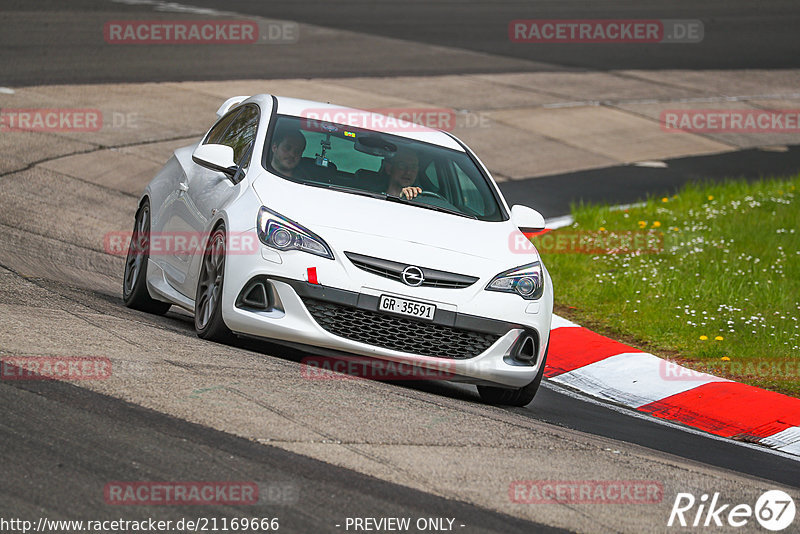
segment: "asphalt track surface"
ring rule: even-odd
[[[164,10],[151,4],[171,4],[165,1],[121,0],[117,2],[102,0],[2,0],[0,14],[5,22],[0,40],[0,86],[64,83],[125,82],[438,74],[459,73],[574,70],[788,68],[800,66],[796,30],[800,25],[800,15],[793,0],[776,0],[756,3],[745,0],[699,2],[693,1],[631,0],[608,2],[550,0],[545,2],[425,0],[371,2],[366,0],[280,2],[241,0],[188,0],[177,4],[215,9],[251,17],[293,21],[301,24],[298,42],[291,45],[263,45],[254,50],[247,45],[204,46],[201,53],[191,46],[106,45],[101,32],[106,21],[122,19],[191,19],[199,15],[178,9]],[[515,19],[697,19],[704,23],[704,40],[697,44],[524,44],[508,42],[508,22]],[[318,27],[339,29],[389,38],[385,44],[377,47],[355,34],[331,36]],[[437,52],[415,50],[413,42],[439,46]],[[468,60],[450,55],[451,50],[475,52]]]
[[[800,18],[796,3],[789,1],[755,3],[744,1],[704,1],[616,0],[609,3],[589,0],[551,0],[532,2],[521,0],[480,1],[470,0],[420,0],[385,2],[362,0],[294,2],[233,0],[224,3],[223,9],[267,17],[287,19],[329,27],[470,50],[568,68],[600,70],[623,69],[669,69],[784,68],[798,66],[796,28]],[[672,45],[650,44],[632,47],[621,43],[587,47],[582,44],[541,44],[529,45],[509,42],[508,23],[517,19],[691,19],[703,21],[705,33],[703,43],[696,45],[676,44]],[[212,0],[198,0],[194,5],[214,7],[221,4]]]
[[[214,517],[232,519],[242,517],[242,508],[219,506],[208,508],[169,506],[113,507],[104,502],[103,488],[111,480],[224,480],[261,481],[260,503],[246,507],[247,517],[280,519],[280,531],[301,533],[337,531],[347,517],[450,517],[478,532],[563,532],[556,529],[388,483],[269,446],[262,445],[158,413],[61,382],[24,382],[0,385],[0,404],[5,408],[0,433],[0,458],[4,467],[0,511],[4,517],[49,514],[44,517],[143,520],[153,517],[160,521]]]
[[[269,505],[262,512],[293,518],[283,529],[296,532],[333,531],[332,518],[347,516],[453,516],[482,532],[540,531],[543,526],[380,480],[132,405],[120,400],[66,384],[39,382],[35,383],[0,383],[3,417],[0,423],[0,459],[3,465],[0,512],[36,515],[46,509],[61,517],[110,517],[120,515],[101,501],[102,487],[109,480],[155,479],[184,480],[227,478],[234,472],[252,479],[289,480],[300,487],[302,499],[284,506]],[[713,2],[698,8],[695,2],[614,2],[611,9],[587,2],[515,3],[413,2],[393,3],[339,2],[289,3],[228,1],[224,2],[189,2],[243,13],[370,33],[400,39],[468,49],[509,59],[509,63],[488,61],[474,68],[478,73],[519,69],[772,68],[798,67],[796,29],[800,20],[793,2]],[[148,48],[120,50],[98,48],[87,36],[86,20],[101,21],[113,17],[143,18],[143,8],[94,1],[2,2],[2,9],[32,11],[31,26],[6,28],[2,38],[0,85],[206,79],[430,73],[470,71],[463,65],[445,66],[429,58],[397,67],[373,58],[354,67],[354,58],[308,56],[308,63],[286,61],[272,50],[261,57],[235,58],[212,49],[199,59],[193,50],[171,50],[162,58]],[[641,446],[692,461],[800,488],[800,462],[725,441],[687,432],[581,400],[546,386],[528,408],[507,410],[511,415]],[[667,193],[694,176],[730,176],[732,168],[745,177],[798,171],[798,148],[782,153],[755,151],[668,161],[667,169],[634,169],[647,179],[631,189],[626,166],[503,184],[508,200],[534,204],[549,216],[564,214],[571,201],[633,202],[651,194]],[[540,47],[534,50],[506,42],[506,24],[512,18],[593,18],[696,18],[704,21],[707,38],[698,48],[682,45],[636,47]],[[468,404],[477,402],[474,389],[448,384],[395,384],[418,395],[429,393]],[[121,299],[104,291],[69,286],[70,281],[44,280],[37,282],[56,294],[82,292],[84,300],[120,307]],[[240,342],[239,347],[294,362],[292,352]],[[191,322],[183,315],[170,313],[169,327],[191,335]],[[159,520],[198,514],[194,510],[158,508]],[[228,508],[210,508],[201,514],[232,517],[240,514]],[[127,508],[125,518],[146,517],[154,512],[146,508]],[[44,14],[57,6],[58,16]],[[250,510],[255,517],[263,510]]]

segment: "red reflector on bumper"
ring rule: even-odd
[[[317,271],[316,267],[309,267],[307,270],[307,274],[308,282],[312,284],[319,284],[317,276]]]

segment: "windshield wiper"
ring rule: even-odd
[[[374,198],[383,199],[387,196],[385,194],[344,186],[333,184],[306,182],[306,185],[330,189],[337,191],[371,197]]]
[[[477,220],[476,216],[448,208],[424,203],[413,203],[408,200],[404,200],[403,198],[386,195],[385,198],[389,201],[401,203],[419,207],[451,214]]]
[[[333,184],[329,184],[328,187],[334,190],[367,196],[374,198],[384,199],[386,196],[386,194],[350,187]]]

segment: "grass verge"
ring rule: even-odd
[[[642,205],[619,210],[608,206],[573,206],[574,225],[533,238],[554,281],[557,309],[575,320],[655,354],[677,360],[685,366],[800,398],[800,204],[800,175],[787,179],[766,179],[758,182],[730,181],[720,184],[693,184],[671,197],[652,198]]]

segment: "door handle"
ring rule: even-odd
[[[188,191],[189,187],[188,183],[180,182],[179,182],[178,186],[178,190],[182,192],[184,192]]]

